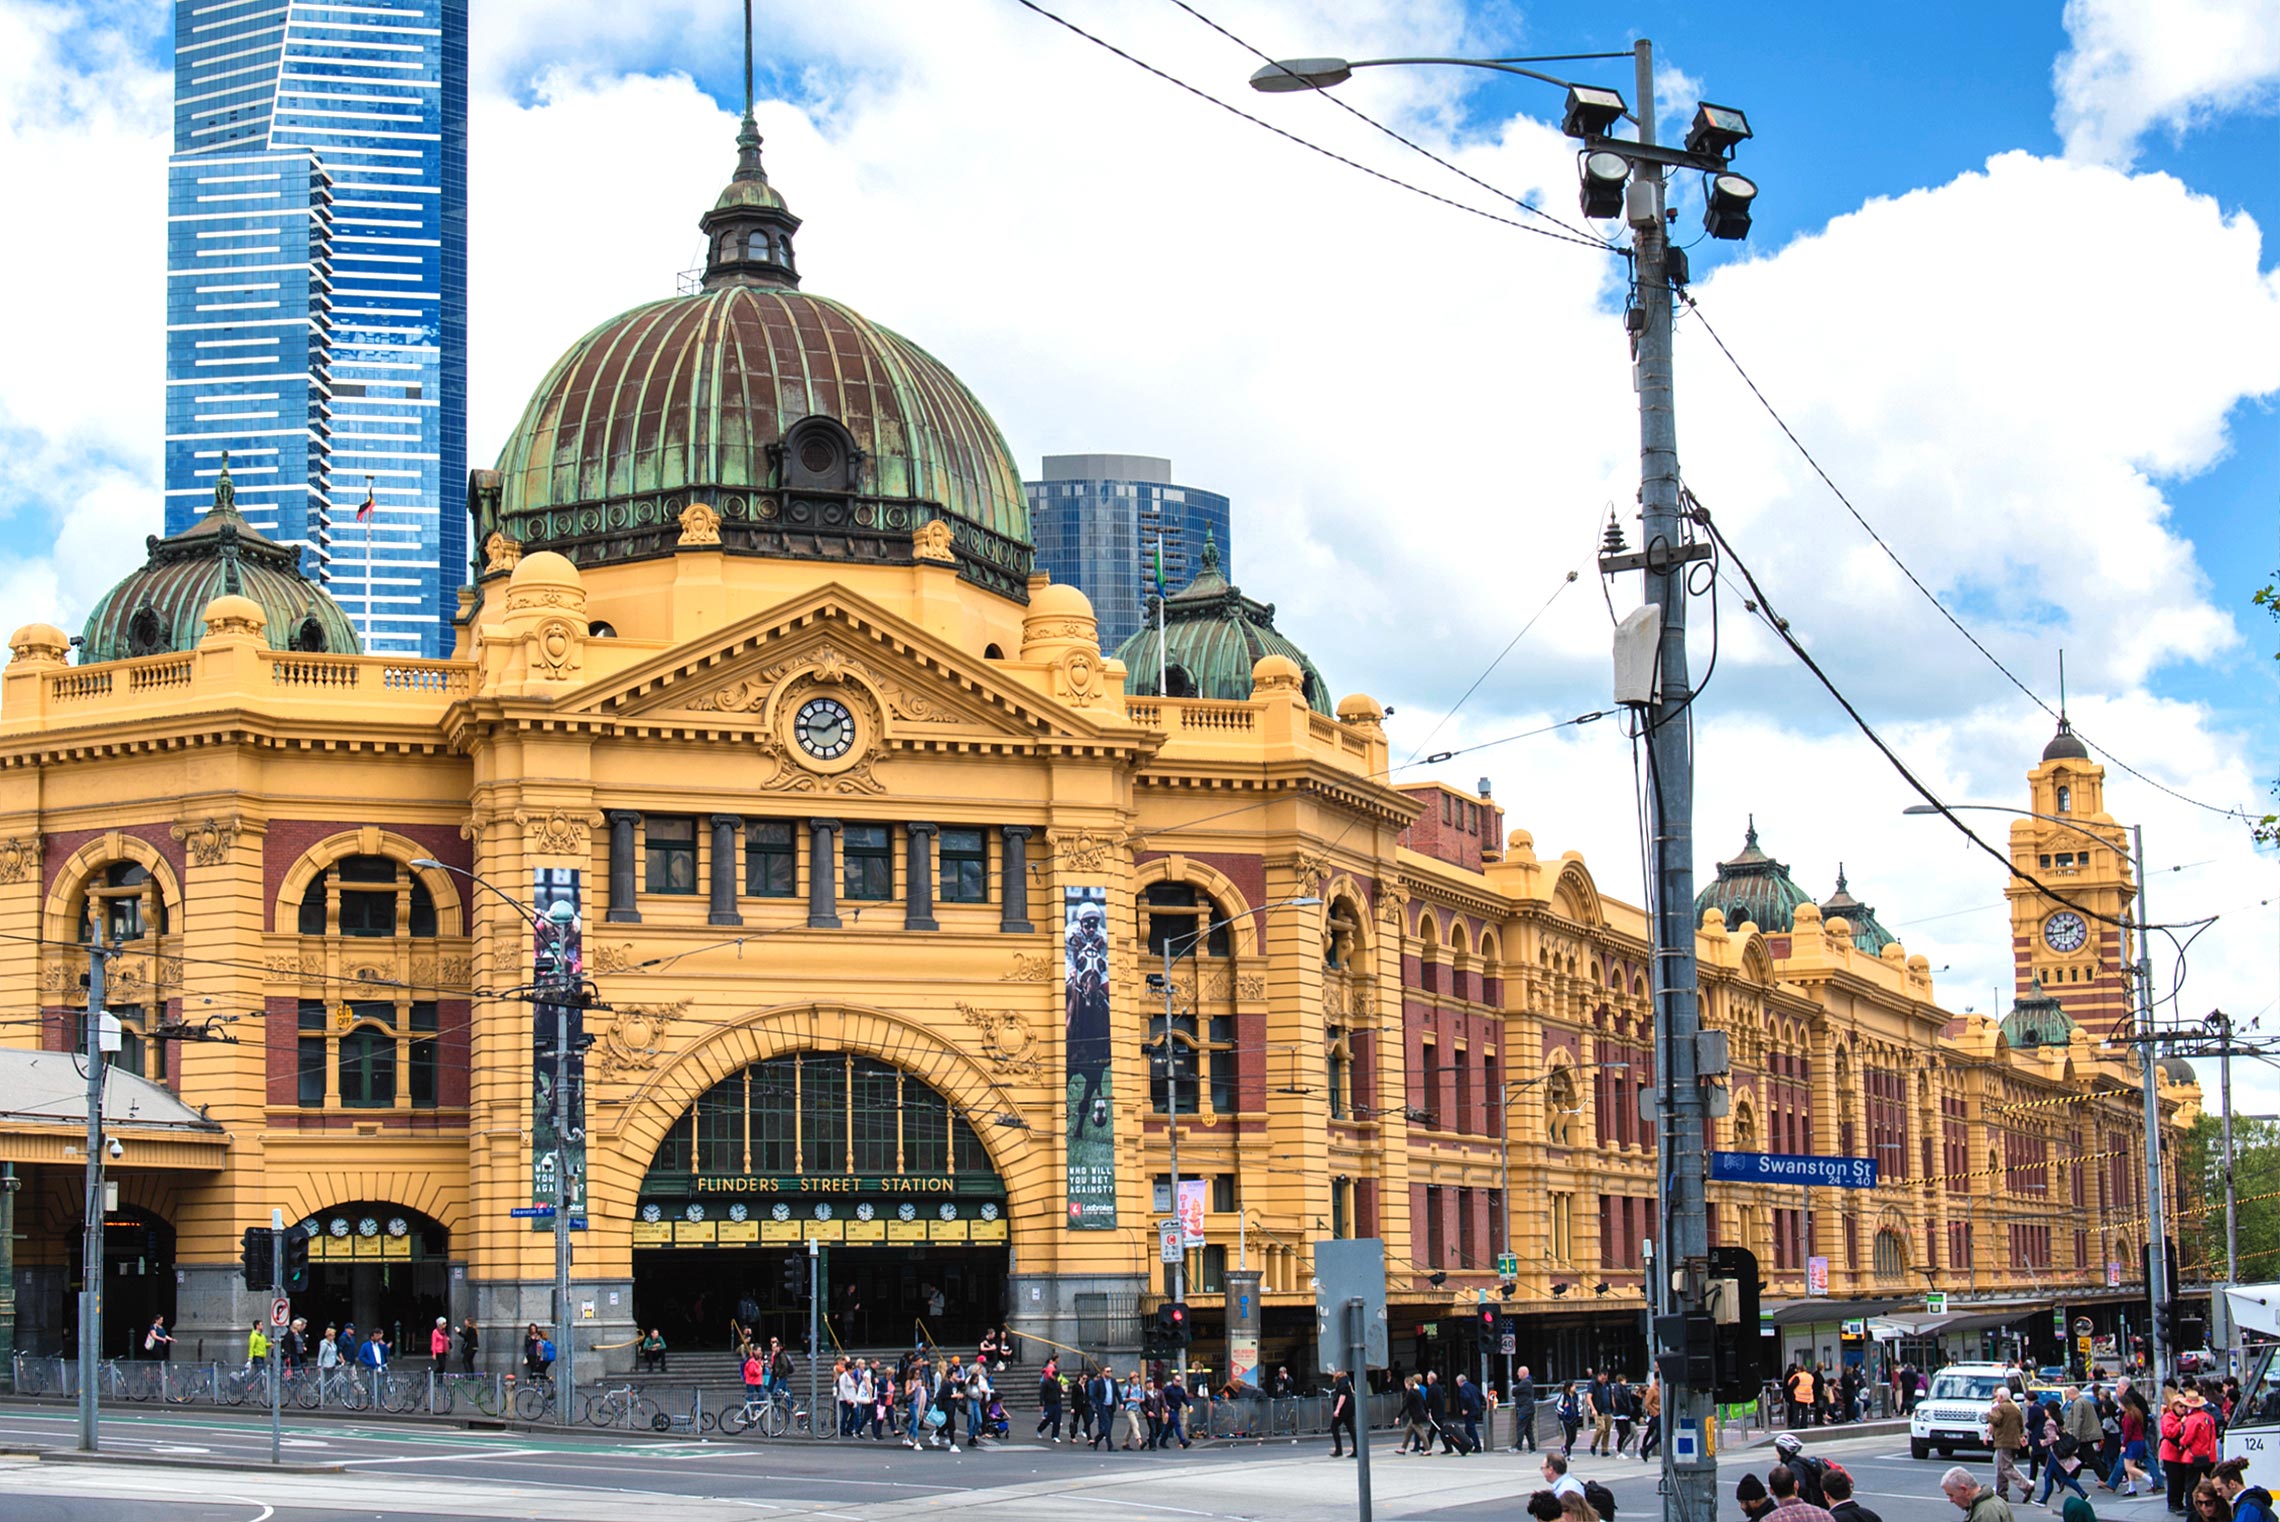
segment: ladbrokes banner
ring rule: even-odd
[[[567,1165],[569,1211],[574,1223],[585,1214],[582,1010],[573,1004],[568,1011],[569,1056],[566,1066],[568,1101],[568,1133],[558,1141],[556,1134],[556,1102],[558,1011],[556,1004],[534,1003],[533,1049],[532,1204],[552,1207],[556,1202],[556,1167]],[[565,868],[538,868],[534,873],[532,903],[543,919],[555,903],[569,904],[574,914],[560,929],[559,962],[552,977],[571,984],[583,978],[580,872]],[[545,966],[556,932],[550,919],[545,930],[533,930],[537,965]],[[550,1221],[533,1221],[534,1229],[551,1229]]]
[[[1067,1189],[1069,1224],[1072,1229],[1113,1229],[1116,1225],[1116,1187],[1112,1125],[1112,1095],[1109,987],[1109,944],[1106,926],[1106,889],[1098,886],[1064,887],[1065,1056],[1067,1091]]]

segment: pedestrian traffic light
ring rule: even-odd
[[[1711,1321],[1711,1384],[1718,1401],[1730,1403],[1756,1400],[1764,1376],[1764,1340],[1760,1334],[1760,1285],[1757,1259],[1746,1248],[1714,1247],[1710,1250],[1706,1309]]]
[[[249,1227],[244,1230],[241,1240],[241,1266],[245,1287],[252,1291],[267,1291],[274,1288],[272,1231],[265,1227]]]
[[[1479,1307],[1478,1316],[1481,1336],[1485,1341],[1494,1342],[1501,1331],[1499,1307],[1485,1304]]]
[[[1188,1346],[1191,1339],[1189,1308],[1185,1302],[1167,1301],[1159,1304],[1155,1316],[1155,1341],[1160,1347],[1181,1348]]]
[[[284,1291],[288,1294],[295,1294],[307,1289],[309,1281],[310,1245],[310,1230],[303,1225],[285,1229],[283,1243]]]

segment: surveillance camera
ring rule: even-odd
[[[114,1160],[122,1158],[125,1150],[121,1141],[115,1137],[109,1140],[108,1148],[109,1156]]]

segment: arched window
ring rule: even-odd
[[[1164,670],[1164,696],[1178,698],[1193,698],[1198,695],[1194,680],[1183,664],[1171,663]]]
[[[305,889],[298,913],[297,933],[304,935],[325,935],[335,924],[339,935],[360,938],[385,938],[403,935],[423,940],[438,935],[438,920],[431,891],[406,866],[387,856],[347,856],[316,876]]]
[[[1158,980],[1167,950],[1172,960],[1168,1005],[1165,988],[1151,987],[1149,1040],[1160,1044],[1150,1062],[1152,1102],[1157,1113],[1168,1112],[1176,1082],[1179,1109],[1184,1114],[1197,1114],[1206,1093],[1201,1086],[1206,1079],[1211,1110],[1230,1115],[1239,1108],[1239,1072],[1232,991],[1224,973],[1208,976],[1198,962],[1232,955],[1230,916],[1208,896],[1189,883],[1151,883],[1142,894],[1145,940],[1150,960],[1142,971],[1156,970]]]
[[[87,883],[78,915],[79,938],[84,944],[98,933],[106,942],[120,943],[138,940],[151,931],[161,935],[168,933],[167,910],[158,884],[145,867],[134,861],[112,862]]]
[[[2066,813],[2071,812],[2071,787],[2061,784],[2056,791],[2056,810],[2060,813]]]
[[[1351,1111],[1352,1052],[1349,1034],[1342,1026],[1326,1026],[1326,1068],[1329,1115],[1333,1118],[1345,1118]]]
[[[147,605],[138,609],[130,619],[128,633],[129,655],[137,657],[165,653],[172,648],[164,623],[154,608]]]
[[[1906,1245],[1901,1233],[1888,1226],[1877,1231],[1873,1251],[1873,1267],[1876,1277],[1881,1280],[1899,1280],[1906,1271]]]
[[[383,1025],[358,1023],[339,1042],[340,1104],[345,1108],[394,1108],[397,1088],[397,1049],[392,1033]]]
[[[323,653],[328,645],[322,623],[313,614],[303,618],[291,636],[290,645],[293,650],[308,653]]]
[[[1556,1068],[1545,1084],[1546,1141],[1555,1146],[1568,1146],[1572,1143],[1574,1118],[1580,1109],[1574,1077],[1567,1067]]]
[[[661,1140],[643,1185],[644,1194],[686,1195],[693,1175],[861,1175],[878,1177],[964,1175],[972,1187],[956,1191],[964,1196],[997,1194],[1003,1189],[975,1127],[954,1112],[948,1098],[921,1078],[866,1055],[806,1052],[768,1059],[724,1078],[706,1091]]]
[[[773,262],[767,233],[757,231],[748,236],[746,258],[763,263]]]
[[[431,1001],[362,1000],[330,1006],[323,999],[304,999],[299,1005],[297,1055],[297,1103],[304,1108],[432,1109],[438,1105],[439,1041],[439,1006]]]

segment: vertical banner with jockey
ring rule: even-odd
[[[1109,944],[1106,920],[1106,889],[1097,885],[1064,887],[1064,937],[1067,1193],[1069,1226],[1073,1229],[1113,1229],[1117,1225],[1112,1093],[1109,985]]]
[[[555,1170],[559,1161],[568,1167],[568,1208],[574,1224],[585,1212],[584,1175],[585,1171],[582,1030],[582,1008],[574,1002],[568,1009],[569,1054],[565,1065],[557,1058],[558,1005],[542,1002],[534,1004],[532,1090],[532,1204],[551,1208],[556,1202]],[[546,924],[534,932],[534,963],[542,969],[555,957],[550,980],[570,984],[583,978],[580,872],[572,868],[535,868],[531,903]],[[569,1118],[566,1137],[555,1136],[557,1071],[566,1073]],[[548,911],[558,904],[568,904],[572,915],[558,925]],[[552,1230],[551,1221],[535,1219],[533,1230]]]

